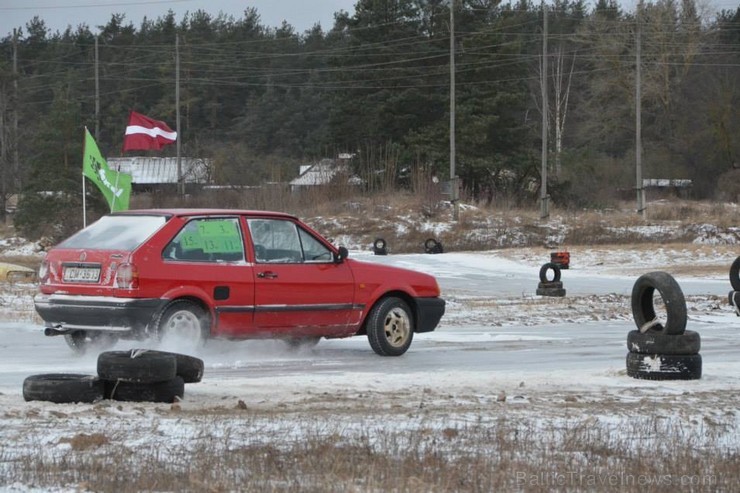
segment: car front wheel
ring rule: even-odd
[[[210,325],[209,317],[201,307],[192,302],[185,300],[180,300],[172,303],[162,312],[156,324],[158,336],[163,345],[168,346],[172,345],[185,349],[195,349],[204,345],[209,333]]]
[[[387,297],[378,302],[373,308],[368,316],[367,327],[368,340],[372,348],[379,356],[399,356],[405,353],[410,346],[413,338],[413,317],[410,309],[406,302],[396,297]]]

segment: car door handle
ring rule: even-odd
[[[277,278],[278,276],[277,274],[271,271],[266,271],[264,272],[259,272],[256,276],[260,278],[273,279]]]

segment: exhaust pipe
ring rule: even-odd
[[[47,336],[58,336],[67,334],[71,332],[69,329],[65,329],[60,325],[56,325],[58,326],[50,327],[46,327],[44,330],[44,335]]]

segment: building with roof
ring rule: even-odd
[[[119,157],[106,159],[110,169],[132,175],[132,188],[140,190],[152,189],[165,185],[176,185],[178,181],[177,157],[139,157]],[[186,185],[193,185],[204,186],[212,183],[212,163],[210,158],[199,158],[181,157],[182,178]]]
[[[351,185],[358,185],[362,183],[361,179],[355,176],[351,176],[351,169],[349,165],[349,161],[353,155],[344,154],[340,154],[337,159],[325,158],[314,164],[310,165],[303,165],[300,167],[299,176],[290,182],[290,188],[291,192],[297,192],[303,189],[330,184],[337,177],[342,175],[347,176],[347,183]]]

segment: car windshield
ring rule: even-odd
[[[80,231],[58,245],[59,248],[76,248],[131,251],[139,246],[165,223],[167,218],[163,216],[129,215],[121,215],[119,216],[105,216],[86,228]]]

